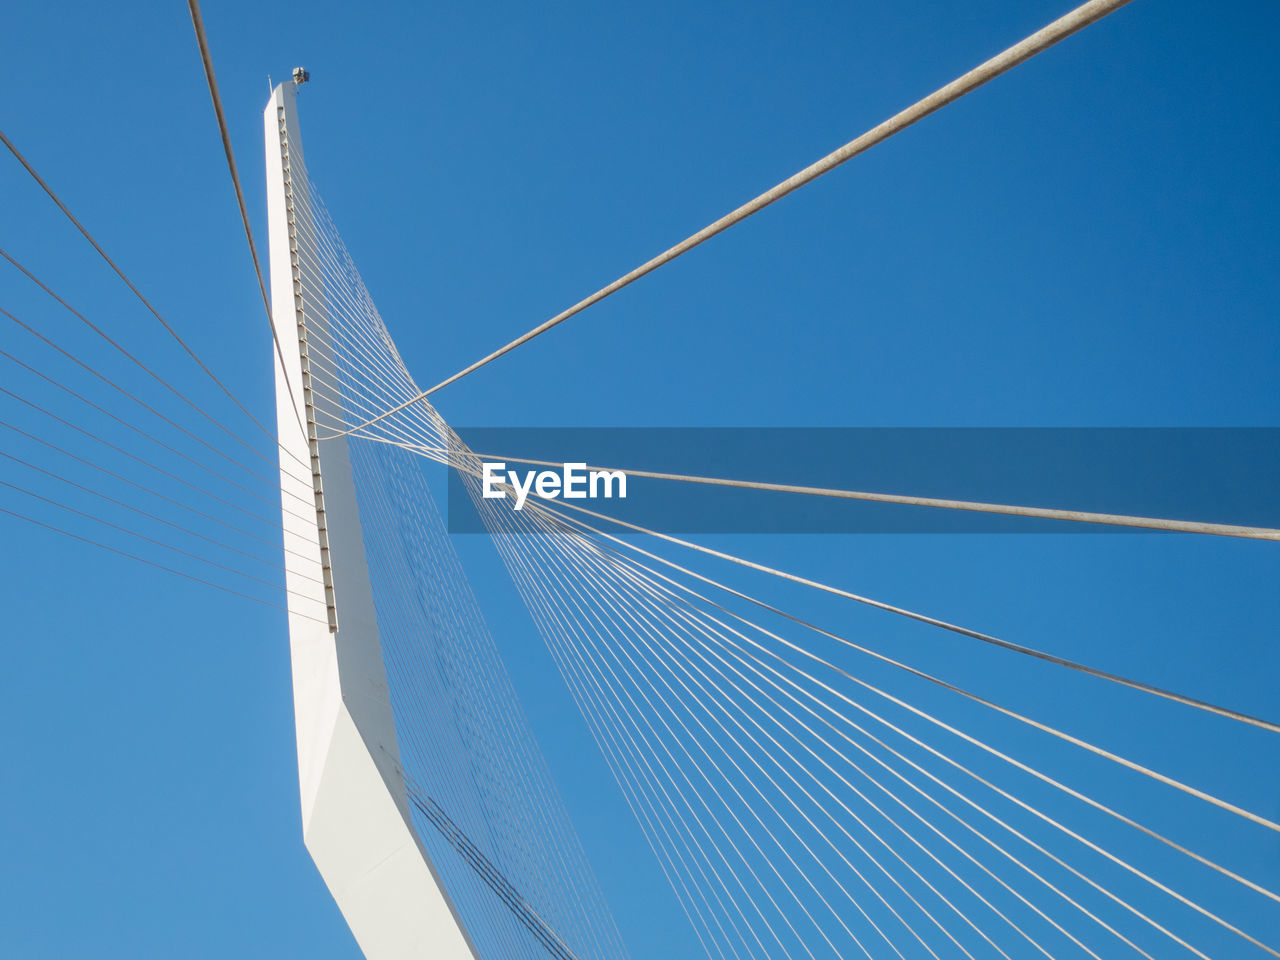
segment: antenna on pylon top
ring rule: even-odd
[[[309,81],[310,77],[309,72],[304,68],[300,66],[294,68],[292,72],[292,78],[295,85],[300,85]]]

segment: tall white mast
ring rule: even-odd
[[[473,960],[475,951],[414,829],[402,771],[346,438],[316,440],[316,411],[333,401],[311,393],[310,360],[324,363],[328,353],[328,319],[321,303],[302,294],[298,257],[316,249],[309,205],[295,200],[289,169],[303,170],[294,81],[277,85],[264,113],[269,231],[271,300],[285,358],[275,360],[278,434],[281,442],[281,484],[288,509],[283,512],[294,699],[304,843],[368,960],[432,957],[441,960]]]

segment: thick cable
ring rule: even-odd
[[[287,370],[278,330],[274,318],[249,219],[222,104],[215,76],[212,59],[206,36],[198,0],[187,0],[193,24],[235,194],[255,272],[277,355],[282,370]],[[306,436],[307,432],[302,423],[289,378],[285,377],[285,383],[301,436]],[[301,465],[303,460],[290,453]]]
[[[1127,4],[1131,0],[1090,0],[836,150],[579,302],[415,397],[369,421],[347,430],[343,434],[361,430],[457,381],[554,327],[826,173],[1084,28]]]
[[[676,481],[694,484],[719,486],[852,500],[915,506],[1044,519],[1129,527],[1162,531],[1204,534],[1252,539],[1280,541],[1280,529],[1205,522],[1002,504],[839,489],[657,472],[587,465],[585,470],[610,471],[622,470],[627,476]],[[559,462],[476,454],[483,459],[555,467],[564,466]]]

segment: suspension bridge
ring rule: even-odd
[[[259,345],[274,365],[275,418],[241,401],[185,337],[180,318],[151,300],[11,138],[0,138],[16,163],[109,268],[150,319],[145,342],[66,297],[26,262],[15,240],[0,250],[10,276],[55,305],[65,323],[40,324],[3,305],[3,517],[75,543],[287,614],[303,836],[326,885],[367,958],[622,958],[630,955],[433,495],[443,468],[459,477],[703,955],[718,958],[947,958],[1280,957],[1280,874],[1234,863],[1222,834],[1275,851],[1280,814],[1236,797],[1230,782],[1252,766],[1274,765],[1280,721],[1038,643],[900,602],[618,517],[608,501],[576,502],[531,491],[486,476],[486,462],[559,467],[560,462],[472,448],[434,405],[435,395],[569,321],[590,324],[592,307],[892,137],[1127,5],[1125,0],[1088,1],[462,369],[424,388],[405,363],[308,169],[297,102],[305,71],[273,87],[263,115],[268,235],[254,237],[198,2],[189,8],[270,333]],[[675,472],[655,463],[594,465],[664,484],[1154,531],[1270,547],[1280,529],[1194,517],[1147,516]],[[1137,712],[1148,730],[1196,730],[1223,776],[1194,776],[1120,729]],[[841,626],[845,608],[912,625],[944,645],[884,643],[874,631]],[[819,594],[834,616],[820,619],[795,597]],[[489,482],[513,496],[485,496]]]

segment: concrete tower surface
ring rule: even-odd
[[[346,438],[317,439],[317,414],[335,416],[334,397],[312,393],[310,371],[312,359],[325,366],[331,351],[323,293],[311,289],[316,271],[310,271],[304,290],[302,271],[317,249],[312,213],[303,180],[302,146],[296,111],[296,82],[276,86],[264,113],[272,311],[283,355],[275,358],[275,369],[291,656],[304,842],[365,956],[372,960],[431,957],[440,960],[474,960],[475,950],[414,828],[399,753]],[[291,170],[299,177],[297,196]]]

